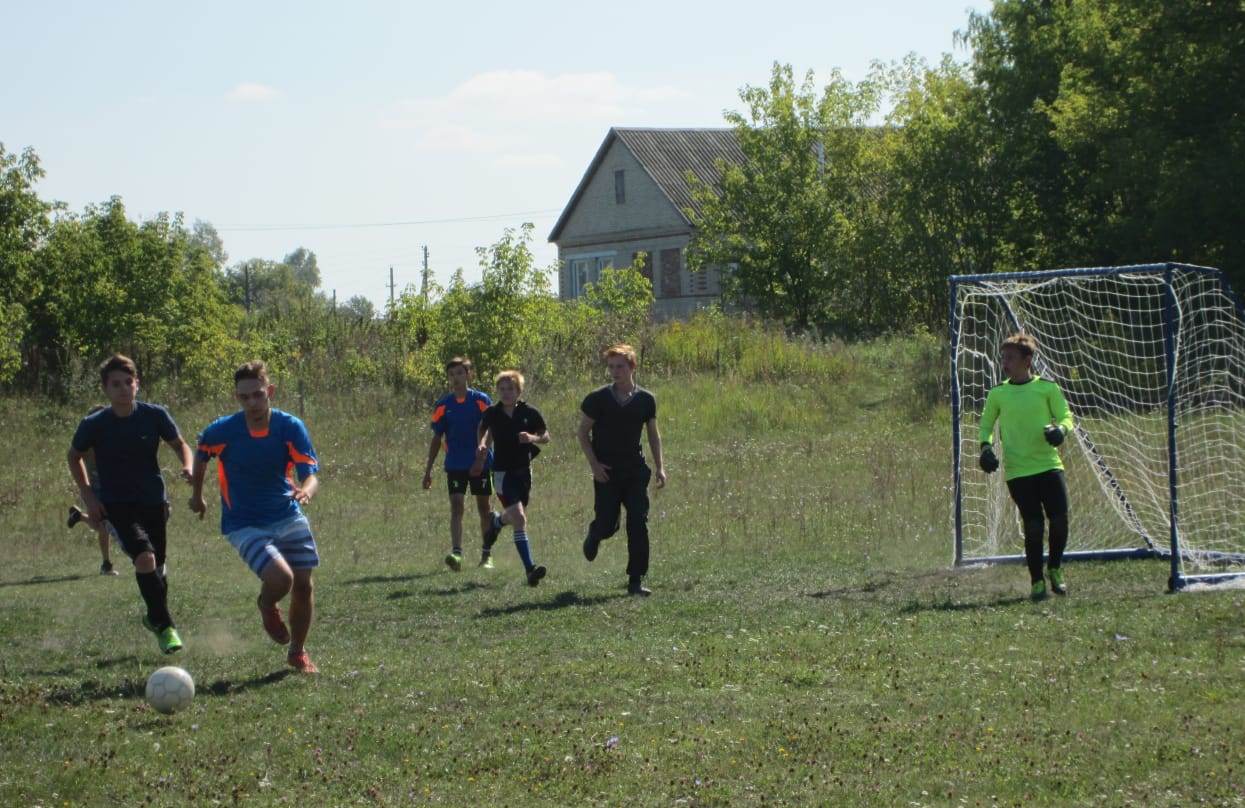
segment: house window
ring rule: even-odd
[[[613,268],[614,262],[614,253],[609,254],[571,257],[567,261],[571,284],[571,297],[576,298],[580,297],[588,284],[599,282],[601,270]]]
[[[615,198],[616,204],[620,205],[625,203],[625,171],[621,169],[614,171],[614,182]]]
[[[682,270],[681,249],[675,248],[660,251],[661,285],[661,297],[678,297],[683,294],[682,281]]]

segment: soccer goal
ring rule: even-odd
[[[1001,473],[986,475],[978,469],[980,415],[989,389],[1002,381],[998,347],[1007,335],[1022,330],[1039,341],[1034,372],[1061,385],[1077,425],[1061,449],[1071,504],[1071,528],[1066,558],[1170,558],[1170,589],[1245,577],[1245,310],[1218,269],[1180,264],[1149,265],[955,276],[950,279],[950,324],[954,483],[954,554],[956,565],[1023,561],[1023,537]]]

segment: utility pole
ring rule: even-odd
[[[389,269],[390,280],[388,285],[390,293],[390,301],[391,307],[395,305],[395,287],[393,267],[391,265]]]
[[[332,312],[333,316],[336,316],[337,306],[337,296],[336,289],[332,289]]]
[[[430,275],[429,270],[429,250],[427,245],[422,245],[423,265],[423,269],[421,279],[421,296],[424,303],[427,303],[429,280]]]
[[[251,311],[251,301],[250,274],[249,265],[244,263],[243,267],[244,273],[244,292],[245,308],[248,315]]]

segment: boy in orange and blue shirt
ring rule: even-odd
[[[469,386],[472,376],[472,363],[464,357],[454,357],[445,366],[451,391],[436,402],[430,424],[432,433],[422,485],[425,490],[432,487],[432,467],[443,443],[446,451],[444,464],[451,507],[451,551],[445,558],[446,565],[456,572],[462,569],[462,534],[466,494],[468,490],[475,496],[482,537],[488,532],[492,516],[490,504],[493,491],[490,477],[491,451],[487,454],[481,471],[473,475],[472,468],[476,461],[476,445],[477,431],[484,412],[493,403],[488,395]],[[491,569],[493,565],[488,554],[483,554],[480,566]]]

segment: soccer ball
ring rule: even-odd
[[[171,714],[189,706],[193,698],[195,689],[194,682],[189,673],[183,669],[175,666],[165,666],[154,671],[147,680],[145,694],[147,702],[157,711],[164,714]]]

